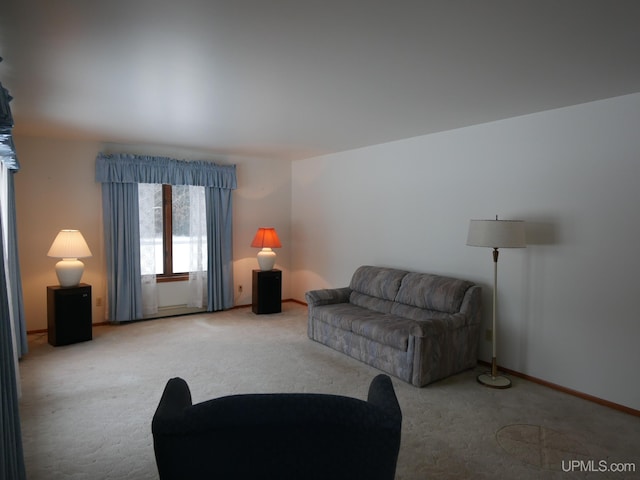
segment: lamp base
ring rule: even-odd
[[[500,389],[505,389],[511,387],[511,381],[509,378],[500,375],[494,376],[489,373],[485,373],[477,376],[477,381],[480,383],[488,387]]]
[[[258,253],[257,258],[259,265],[261,271],[269,271],[273,270],[276,260],[276,254],[270,247],[265,247]]]
[[[492,388],[505,389],[511,387],[511,380],[504,376],[498,375],[497,362],[496,358],[494,355],[492,358],[491,371],[480,375],[477,378],[478,382],[484,385]]]
[[[65,287],[70,287],[77,286],[80,282],[84,268],[84,264],[80,260],[74,259],[67,259],[65,258],[56,263],[56,272],[60,286]]]

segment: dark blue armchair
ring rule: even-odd
[[[370,384],[367,401],[337,395],[298,393],[252,394],[227,396],[192,405],[189,387],[182,378],[169,379],[152,421],[152,429],[156,462],[161,480],[233,479],[322,480],[390,480],[394,478],[400,443],[402,415],[391,380],[387,375],[379,374]]]

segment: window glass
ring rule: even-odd
[[[141,257],[142,275],[155,274],[173,275],[206,270],[207,261],[206,250],[206,226],[204,192],[204,187],[182,185],[166,186],[155,184],[139,184],[139,206]],[[170,208],[163,208],[163,203],[171,201]],[[165,249],[164,242],[168,243]]]
[[[184,273],[190,271],[190,249],[191,245],[190,232],[190,205],[189,186],[183,185],[172,186],[172,232],[173,254],[173,260],[172,264],[174,273]]]

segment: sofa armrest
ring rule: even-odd
[[[351,292],[351,288],[347,287],[342,288],[314,290],[306,292],[305,296],[307,303],[310,307],[322,305],[341,303],[348,303]]]
[[[467,315],[469,319],[470,324],[481,324],[481,314],[482,308],[481,291],[482,291],[480,286],[474,285],[468,289],[464,296],[462,304],[460,308],[460,313]]]

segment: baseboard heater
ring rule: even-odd
[[[157,313],[146,315],[144,317],[145,319],[166,317],[175,316],[185,315],[189,314],[205,312],[207,308],[203,307],[190,307],[185,304],[180,305],[166,306],[159,307]]]

